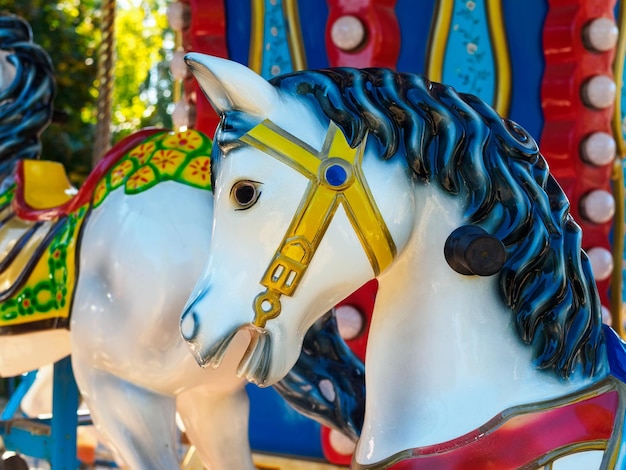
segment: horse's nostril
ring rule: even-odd
[[[180,330],[182,335],[185,340],[190,340],[194,339],[197,333],[198,321],[198,317],[195,311],[188,311],[183,314],[180,325]]]

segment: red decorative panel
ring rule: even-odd
[[[597,224],[584,220],[579,209],[581,197],[595,189],[602,189],[611,192],[610,180],[612,165],[594,166],[584,162],[580,156],[581,145],[586,137],[595,132],[604,132],[612,134],[611,122],[613,113],[613,105],[599,109],[586,105],[583,96],[585,83],[598,74],[613,78],[612,65],[615,54],[615,49],[603,52],[593,51],[586,47],[583,38],[584,28],[593,20],[599,18],[614,18],[615,0],[550,0],[543,35],[545,66],[541,95],[545,121],[540,143],[540,147],[550,166],[552,172],[566,193],[571,203],[571,213],[584,230],[583,248],[602,247],[610,250],[609,234],[612,222]],[[607,306],[610,278],[597,282],[603,305]]]

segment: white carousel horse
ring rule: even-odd
[[[203,268],[211,238],[213,199],[209,169],[210,139],[193,130],[177,133],[149,129],[134,134],[115,146],[96,167],[78,191],[70,185],[60,164],[32,159],[40,152],[39,134],[49,121],[54,85],[49,59],[43,50],[30,41],[30,27],[14,16],[0,16],[0,45],[18,74],[0,74],[10,78],[8,86],[0,86],[0,130],[7,133],[1,138],[0,239],[0,376],[13,376],[57,360],[71,353],[73,368],[79,388],[100,433],[130,469],[178,469],[176,410],[180,414],[188,435],[206,466],[212,469],[254,469],[248,441],[248,402],[244,380],[236,377],[235,369],[250,339],[241,333],[218,369],[202,369],[196,364],[179,332],[179,316]],[[344,419],[352,425],[347,434],[358,435],[358,408],[342,395],[351,369],[345,360],[349,351],[336,332],[336,324],[321,328],[330,355],[330,381],[341,369],[341,380],[336,391],[336,401],[298,398],[297,408],[332,425]],[[281,385],[289,392],[299,395],[289,383]],[[313,339],[310,355],[320,352]]]
[[[534,141],[515,123],[502,119],[481,100],[418,76],[379,69],[338,69],[290,74],[268,82],[240,64],[199,54],[188,54],[187,61],[213,106],[223,116],[214,140],[215,220],[207,267],[181,318],[181,330],[200,364],[208,366],[219,360],[233,337],[245,330],[254,338],[238,371],[250,381],[266,386],[281,379],[297,359],[304,333],[324,311],[368,280],[378,277],[379,289],[367,347],[365,420],[352,468],[505,469],[557,469],[626,468],[623,428],[625,410],[623,344],[611,329],[602,326],[599,302],[588,259],[580,247],[581,232],[569,214],[568,202],[552,176]]]

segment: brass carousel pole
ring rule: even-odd
[[[111,118],[111,109],[113,85],[113,76],[115,49],[114,26],[115,18],[116,0],[103,0],[102,9],[102,39],[98,53],[98,63],[97,78],[99,89],[99,93],[97,105],[97,118],[95,140],[92,161],[94,167],[110,147],[111,132],[110,128]]]

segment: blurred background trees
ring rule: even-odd
[[[56,119],[42,135],[43,146],[42,158],[56,160],[64,163],[74,182],[79,184],[90,170],[93,149],[98,92],[97,71],[98,49],[101,38],[101,0],[0,0],[0,10],[21,16],[32,26],[34,41],[47,50],[54,64],[57,87],[55,102]],[[168,64],[174,49],[174,35],[168,28],[165,14],[166,0],[117,0],[115,28],[116,48],[111,129],[112,143],[140,128],[147,126],[171,127],[172,91],[173,87]]]

